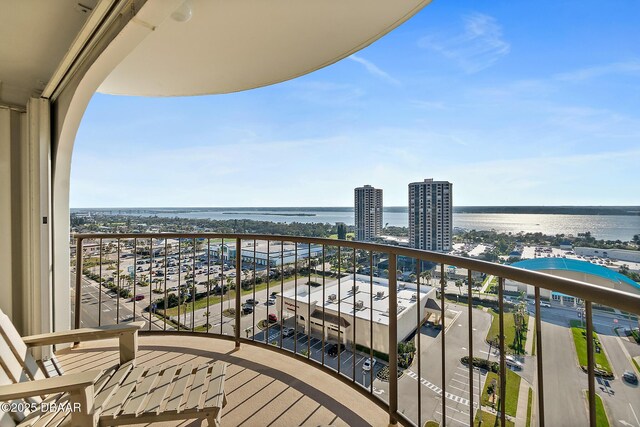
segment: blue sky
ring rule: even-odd
[[[354,187],[367,184],[384,189],[385,206],[407,205],[407,183],[429,178],[454,182],[454,205],[640,205],[640,1],[453,1],[436,0],[404,25],[353,56],[309,75],[273,86],[235,94],[180,98],[147,98],[95,95],[86,111],[76,139],[71,174],[71,207],[236,206],[351,206]]]

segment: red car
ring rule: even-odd
[[[144,295],[136,295],[135,297],[130,300],[132,301],[139,301],[145,298]]]
[[[274,323],[278,321],[276,314],[271,313],[268,317],[268,321],[271,323]]]

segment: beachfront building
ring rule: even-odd
[[[355,218],[355,239],[359,241],[368,241],[381,235],[383,224],[383,190],[374,188],[370,185],[365,185],[362,187],[355,188],[354,192],[355,208],[354,206]]]
[[[449,251],[452,247],[452,211],[452,183],[445,181],[435,181],[431,179],[426,179],[422,182],[409,183],[409,206],[408,210],[409,216],[408,222],[409,226],[409,244],[412,248],[436,251]]]
[[[257,266],[266,266],[275,267],[294,263],[297,259],[299,266],[302,266],[305,260],[310,259],[317,258],[322,255],[322,247],[319,245],[314,245],[274,242],[250,242],[245,241],[241,247],[241,258],[243,263],[253,263],[254,258]],[[213,244],[209,247],[210,255],[214,258],[220,259],[220,257],[226,261],[234,261],[236,258],[236,247],[235,243],[225,243],[223,244]]]
[[[364,280],[343,279],[332,284],[328,284],[323,292],[322,287],[300,286],[296,289],[292,289],[277,297],[276,304],[279,318],[295,317],[297,327],[306,333],[310,330],[312,336],[320,337],[324,336],[325,340],[336,341],[346,344],[362,346],[387,354],[389,350],[389,288],[387,280],[378,278],[372,284]],[[435,299],[435,288],[421,284],[419,293],[415,283],[399,282],[397,296],[397,340],[401,341],[410,336],[416,329],[417,309],[422,320],[426,321],[429,317],[438,322],[440,318],[440,308]],[[373,328],[373,341],[371,334]]]

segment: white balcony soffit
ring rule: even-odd
[[[164,0],[149,0],[128,25],[144,25],[153,30],[111,73],[98,89],[101,93],[146,96],[184,96],[235,92],[277,83],[303,75],[333,63],[363,48],[395,28],[423,8],[431,0],[191,0],[172,2],[172,11],[185,6],[191,11],[191,18],[181,22],[171,17]]]
[[[25,106],[30,96],[39,96],[49,81],[86,21],[91,10],[95,8],[97,0],[28,0],[0,0],[0,104]]]

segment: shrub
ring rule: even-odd
[[[500,372],[499,371],[499,363],[495,362],[489,361],[485,359],[474,357],[473,360],[473,366],[489,371],[496,373]],[[461,363],[468,365],[468,355],[461,358]]]

